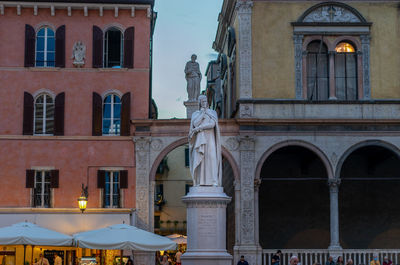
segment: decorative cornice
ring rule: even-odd
[[[145,10],[147,13],[147,18],[151,18],[152,9],[151,5],[141,4],[129,4],[117,3],[113,4],[109,3],[93,3],[53,2],[36,2],[0,1],[0,15],[4,15],[4,8],[10,7],[12,8],[16,8],[17,12],[17,15],[21,15],[21,8],[33,8],[33,15],[37,16],[41,9],[50,9],[51,13],[51,16],[55,16],[57,12],[55,10],[66,9],[68,16],[72,15],[73,10],[83,10],[83,15],[88,17],[88,10],[99,10],[99,16],[103,16],[103,10],[111,10],[114,12],[114,16],[118,18],[119,10],[131,10],[131,17],[135,17],[135,10]]]

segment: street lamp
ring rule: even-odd
[[[82,184],[82,190],[81,195],[78,199],[78,201],[79,209],[80,209],[82,213],[86,210],[88,199],[88,187],[84,187],[84,184]]]

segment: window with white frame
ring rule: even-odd
[[[120,188],[120,172],[118,171],[105,171],[105,182],[103,199],[103,203],[104,207],[109,208],[119,208],[120,206],[120,194],[121,196]]]
[[[43,27],[37,32],[36,39],[36,48],[35,65],[38,67],[55,67],[55,36],[54,32],[51,28],[47,27]]]
[[[50,95],[46,94],[42,94],[35,98],[34,113],[34,134],[39,135],[52,135],[54,132],[54,100]]]
[[[33,207],[40,207],[47,208],[51,207],[51,172],[48,170],[39,170],[35,171],[34,183],[33,196]]]
[[[104,67],[107,68],[118,68],[122,67],[123,63],[123,33],[118,29],[114,27],[112,27],[105,32],[104,41]]]
[[[120,97],[114,94],[109,94],[104,98],[103,105],[103,116],[102,131],[103,135],[120,135],[121,110],[121,101]]]

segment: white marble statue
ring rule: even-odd
[[[189,147],[190,169],[194,186],[221,186],[222,174],[221,150],[220,133],[218,123],[218,118],[217,113],[209,108],[206,95],[200,95],[198,98],[200,110],[195,111],[192,115],[189,133]]]
[[[86,46],[81,42],[83,41],[76,41],[73,47],[72,58],[73,60],[74,58],[73,65],[77,67],[81,67],[85,64],[84,59],[85,61]]]
[[[200,70],[199,64],[196,61],[197,57],[194,53],[191,57],[191,61],[186,62],[185,70],[184,70],[187,83],[188,101],[197,101],[197,99],[200,93],[200,84],[202,76]]]

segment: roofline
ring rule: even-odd
[[[98,5],[105,4],[115,4],[144,5],[149,5],[154,6],[154,1],[156,0],[50,0],[52,1],[46,0],[30,0],[32,1],[24,0],[1,0],[1,2],[8,2],[29,3],[44,3],[42,2],[49,3],[77,3],[84,4],[82,3],[96,4],[100,4]]]

